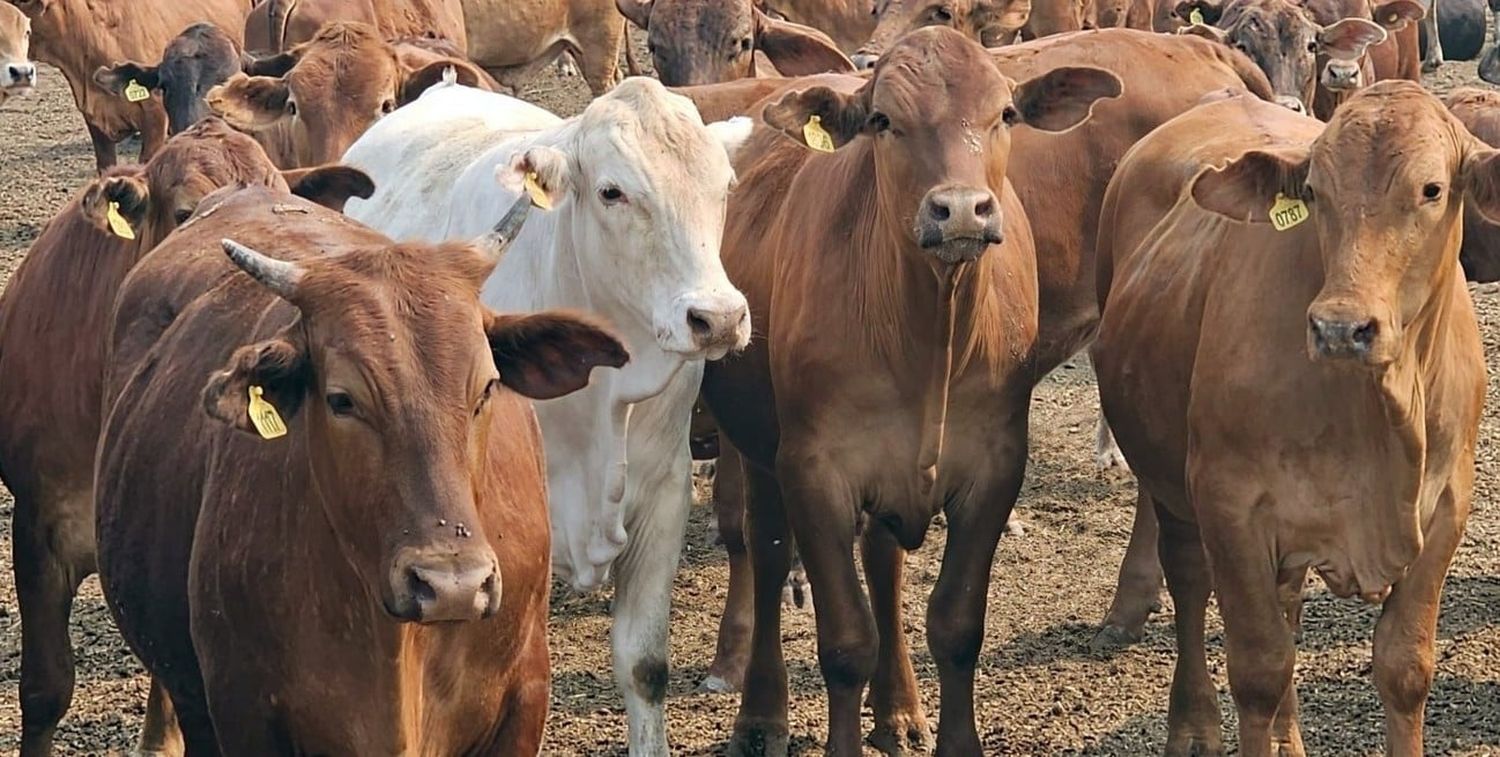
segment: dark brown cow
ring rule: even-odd
[[[878,22],[869,39],[863,44],[852,58],[856,66],[862,69],[872,68],[880,56],[899,38],[913,30],[930,26],[943,26],[953,28],[986,46],[993,47],[1011,42],[1027,21],[1033,11],[1031,0],[875,0]]]
[[[527,398],[559,397],[586,385],[593,366],[622,366],[627,358],[620,341],[585,318],[560,312],[503,316],[480,307],[477,291],[526,214],[522,204],[481,244],[399,245],[344,217],[274,189],[257,187],[210,196],[207,209],[144,259],[122,288],[113,317],[105,392],[114,399],[100,442],[96,493],[101,584],[122,635],[172,696],[189,754],[335,753],[534,754],[539,750],[549,690],[546,624],[549,587],[548,520],[540,431]],[[283,437],[269,437],[254,421],[271,412]]]
[[[208,116],[210,112],[204,97],[210,89],[238,73],[247,62],[235,40],[218,27],[206,22],[189,27],[169,42],[157,65],[148,65],[134,61],[118,62],[111,66],[100,67],[93,73],[94,83],[122,98],[128,85],[134,82],[160,95],[169,122],[169,133],[176,134]]]
[[[617,0],[620,12],[648,33],[648,45],[658,77],[668,86],[700,85],[763,76],[797,76],[832,71],[851,72],[854,66],[829,36],[816,29],[773,18],[754,6],[752,0]]]
[[[1478,282],[1500,281],[1500,226],[1488,221],[1474,207],[1465,207],[1463,242],[1460,252],[1460,260],[1467,279]],[[1464,87],[1455,90],[1444,99],[1446,106],[1474,136],[1493,147],[1500,146],[1500,93],[1487,89]]]
[[[426,36],[449,41],[458,51],[458,58],[467,54],[467,39],[463,6],[461,0],[262,0],[250,12],[244,23],[244,39],[248,50],[260,55],[279,53],[313,39],[322,27],[333,22],[360,22],[373,26],[384,38],[419,37]]]
[[[1109,188],[1101,224],[1100,276],[1104,315],[1093,353],[1103,405],[1147,502],[1161,517],[1160,549],[1174,601],[1179,654],[1169,706],[1167,754],[1223,754],[1216,690],[1204,654],[1204,618],[1210,592],[1217,592],[1231,688],[1239,713],[1241,755],[1302,754],[1294,676],[1299,590],[1309,568],[1318,571],[1333,593],[1384,604],[1374,632],[1373,677],[1385,709],[1387,754],[1421,755],[1424,705],[1433,677],[1436,624],[1442,584],[1470,511],[1476,438],[1487,378],[1475,316],[1457,261],[1465,198],[1500,220],[1500,154],[1469,135],[1438,101],[1414,82],[1379,82],[1346,101],[1327,126],[1241,97],[1208,105],[1154,131],[1126,157]]]
[[[9,97],[26,94],[35,86],[37,75],[36,67],[29,57],[31,33],[31,22],[19,9],[7,3],[0,3],[0,103],[4,103]]]
[[[1219,41],[1244,53],[1266,74],[1279,103],[1299,112],[1309,113],[1321,74],[1318,56],[1339,62],[1325,85],[1347,89],[1357,88],[1359,65],[1367,47],[1384,41],[1387,35],[1382,27],[1364,18],[1345,18],[1325,27],[1318,24],[1301,7],[1287,0],[1181,0],[1175,8],[1181,18],[1202,17],[1203,21],[1183,28],[1180,33],[1196,35]]]
[[[0,409],[8,420],[0,428],[0,471],[15,499],[14,564],[22,624],[21,702],[22,710],[22,755],[47,755],[55,727],[71,701],[74,679],[72,649],[67,630],[71,603],[80,581],[95,571],[94,517],[90,495],[95,445],[102,420],[101,397],[106,324],[117,287],[138,259],[193,213],[200,199],[220,186],[252,184],[285,187],[286,183],[254,141],[212,118],[170,140],[146,166],[117,167],[89,185],[46,225],[0,297]],[[374,190],[365,176],[351,169],[312,170],[294,178],[301,191],[338,207],[351,193],[366,197]],[[153,706],[142,737],[142,749],[158,749],[170,733]],[[134,240],[111,234],[108,215],[112,204]],[[70,345],[59,352],[48,345]]]
[[[35,59],[57,66],[66,78],[90,134],[99,171],[116,164],[116,143],[135,132],[141,133],[141,161],[145,161],[160,148],[167,135],[167,119],[159,101],[154,96],[134,103],[106,91],[92,78],[98,67],[124,61],[152,60],[185,28],[197,22],[213,23],[230,32],[237,44],[244,17],[250,8],[250,0],[176,0],[148,3],[101,3],[88,0],[10,0],[32,20],[31,52]]]
[[[952,29],[935,28],[909,34],[883,57],[870,80],[850,77],[787,94],[764,109],[765,123],[736,156],[740,185],[730,198],[723,256],[731,279],[746,294],[767,338],[708,369],[703,393],[725,433],[745,455],[749,501],[746,521],[755,573],[755,622],[751,658],[731,749],[786,753],[787,678],[780,650],[780,593],[789,569],[789,524],[811,581],[818,622],[819,660],[829,694],[829,754],[859,754],[862,691],[873,674],[874,742],[891,752],[926,739],[926,726],[899,616],[902,555],[922,542],[932,516],[946,510],[951,528],[943,569],[929,606],[927,634],[943,682],[938,751],[976,755],[980,749],[973,719],[973,672],[981,643],[991,560],[1021,482],[1036,325],[1035,262],[1026,215],[1005,180],[1012,128],[1066,129],[1085,119],[1096,98],[1119,95],[1119,79],[1096,68],[1061,68],[1016,86],[998,71],[980,46]],[[833,155],[814,152],[803,142],[813,115],[832,143]],[[855,541],[861,541],[875,612],[866,601],[852,560]]]
[[[339,22],[325,26],[312,40],[277,55],[255,61],[245,74],[237,74],[205,96],[210,107],[234,126],[255,134],[277,165],[289,168],[337,161],[370,124],[419,95],[452,68],[461,84],[479,86],[482,75],[467,62],[452,58],[434,59],[414,71],[405,62],[420,62],[421,58],[404,57],[369,24]]]

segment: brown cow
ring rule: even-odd
[[[789,570],[787,528],[790,524],[812,585],[818,623],[820,665],[829,691],[829,753],[859,754],[861,694],[873,673],[874,741],[891,752],[926,739],[926,727],[899,617],[902,555],[922,542],[933,514],[946,509],[951,530],[942,573],[929,605],[928,636],[944,688],[937,748],[946,753],[977,754],[971,678],[981,642],[991,559],[1022,479],[1036,319],[1035,261],[1026,214],[1005,181],[1012,127],[1064,130],[1085,119],[1096,98],[1119,95],[1119,79],[1096,68],[1061,68],[1016,86],[995,67],[982,47],[952,29],[933,28],[907,35],[880,60],[871,79],[826,76],[825,85],[786,94],[763,111],[767,129],[758,129],[735,161],[741,183],[730,199],[723,256],[732,281],[746,294],[767,338],[707,369],[703,394],[727,436],[745,456],[756,615],[750,663],[731,750],[785,753],[788,741],[786,673],[780,651],[780,592]],[[876,612],[867,604],[852,561],[855,541],[860,540]],[[808,150],[809,122],[822,127],[833,155]]]
[[[755,7],[751,0],[616,0],[621,13],[648,33],[648,46],[659,79],[668,86],[690,86],[765,76],[801,76],[829,71],[850,72],[854,66],[829,36],[813,28],[773,18]]]
[[[1314,65],[1319,74],[1311,112],[1321,120],[1327,121],[1335,108],[1360,88],[1376,81],[1394,78],[1401,63],[1401,38],[1416,31],[1416,23],[1425,13],[1423,6],[1414,0],[1392,0],[1372,9],[1369,0],[1302,0],[1302,7],[1315,24],[1328,28],[1347,18],[1360,18],[1374,21],[1388,32],[1385,40],[1367,47],[1363,57],[1347,58],[1336,50],[1320,49]],[[1418,63],[1413,55],[1410,62],[1414,70]]]
[[[620,77],[618,61],[622,44],[626,37],[626,22],[615,8],[615,0],[463,0],[467,28],[469,57],[506,86],[513,89],[528,76],[563,55],[569,55],[577,62],[583,76],[595,97],[610,89]]]
[[[137,131],[141,136],[141,161],[146,161],[160,148],[167,135],[167,121],[160,103],[153,96],[135,103],[106,91],[92,79],[99,66],[125,61],[153,60],[179,32],[196,22],[210,22],[230,32],[236,43],[240,43],[240,30],[251,0],[175,0],[149,3],[95,2],[88,0],[11,0],[32,22],[31,52],[35,59],[58,67],[70,85],[76,105],[82,113],[93,144],[97,167],[101,171],[117,163],[116,143]]]
[[[993,47],[1011,42],[1027,21],[1033,11],[1031,0],[875,0],[878,22],[870,37],[851,58],[857,68],[866,69],[873,67],[880,56],[899,38],[913,30],[930,26],[944,26],[953,28],[986,46]]]
[[[1287,0],[1180,0],[1175,9],[1181,18],[1202,17],[1203,21],[1183,28],[1180,32],[1219,41],[1244,53],[1267,75],[1279,103],[1298,112],[1309,113],[1322,72],[1318,66],[1320,55],[1339,63],[1324,84],[1346,89],[1357,88],[1359,65],[1367,47],[1384,41],[1387,35],[1382,27],[1364,18],[1345,18],[1325,27],[1312,20],[1302,7]]]
[[[854,51],[869,38],[878,20],[875,7],[877,0],[756,0],[755,5],[772,16],[823,31],[833,39],[841,50]]]
[[[248,50],[261,55],[279,53],[313,39],[322,27],[333,22],[360,22],[373,26],[384,38],[428,37],[450,41],[458,51],[457,58],[466,56],[467,40],[463,7],[460,0],[262,0],[250,12],[244,23],[244,39]]]
[[[36,84],[36,66],[29,58],[31,31],[31,22],[19,9],[7,3],[0,3],[0,103],[4,103],[9,97],[27,94]]]
[[[1500,227],[1488,221],[1473,207],[1467,207],[1465,211],[1463,239],[1460,260],[1467,279],[1478,282],[1500,281]],[[1491,146],[1500,146],[1500,93],[1487,89],[1464,87],[1455,90],[1444,99],[1446,106],[1473,135]]]
[[[539,749],[550,689],[546,628],[549,582],[548,519],[540,431],[528,399],[558,397],[587,385],[593,366],[622,366],[628,357],[619,340],[590,321],[567,313],[500,315],[480,307],[477,292],[526,212],[519,204],[481,244],[396,244],[349,219],[274,189],[255,187],[213,195],[206,210],[143,260],[122,288],[114,314],[104,396],[114,398],[100,442],[96,495],[101,586],[123,636],[172,697],[189,753],[252,755],[295,753],[535,754]],[[230,239],[277,252],[273,258]]]
[[[159,94],[168,117],[169,133],[176,134],[211,114],[203,97],[210,89],[241,70],[247,61],[233,38],[213,24],[201,23],[189,27],[168,43],[157,65],[148,65],[134,61],[120,62],[97,69],[92,76],[96,84],[122,98],[128,86],[133,82]]]
[[[1217,697],[1204,654],[1204,617],[1209,594],[1217,591],[1231,688],[1238,708],[1242,755],[1302,754],[1294,681],[1296,596],[1308,569],[1318,570],[1333,593],[1385,604],[1375,629],[1373,675],[1386,711],[1387,754],[1421,755],[1423,709],[1434,671],[1433,647],[1441,587],[1469,512],[1476,436],[1486,382],[1483,354],[1472,305],[1456,262],[1465,196],[1489,217],[1500,219],[1500,153],[1478,142],[1419,84],[1380,82],[1346,101],[1327,126],[1240,97],[1206,106],[1155,131],[1127,155],[1110,186],[1101,223],[1100,276],[1104,315],[1093,353],[1103,404],[1147,501],[1161,517],[1160,551],[1175,604],[1179,655],[1169,707],[1168,754],[1223,753]]]
[[[480,86],[482,74],[463,60],[438,56],[416,70],[406,66],[422,59],[402,56],[368,24],[339,22],[325,26],[313,39],[277,55],[256,60],[247,67],[248,74],[237,74],[207,93],[208,106],[236,127],[256,135],[278,166],[290,168],[337,161],[370,124],[419,95],[452,68],[461,84]]]
[[[102,420],[102,378],[106,323],[117,287],[138,259],[191,215],[201,198],[220,186],[250,184],[287,185],[254,141],[212,118],[170,140],[145,166],[117,167],[89,185],[46,225],[0,297],[0,409],[8,420],[0,428],[0,472],[14,499],[14,570],[22,623],[21,699],[23,756],[47,754],[55,727],[72,699],[74,665],[68,629],[69,609],[80,581],[95,571],[94,518],[90,496],[95,445]],[[311,170],[294,177],[298,191],[339,207],[349,195],[369,196],[374,191],[366,176],[349,168]],[[142,749],[154,749],[168,737],[156,708],[152,708],[142,738]],[[133,241],[109,232],[108,214],[113,204]],[[71,347],[60,352],[44,346],[63,344]]]

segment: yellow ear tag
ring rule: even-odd
[[[150,98],[150,90],[132,78],[124,89],[124,96],[127,101],[133,103],[144,101]]]
[[[1204,19],[1201,9],[1195,8],[1191,10],[1188,19],[1189,23],[1195,25],[1204,24]]]
[[[544,210],[550,210],[552,207],[552,202],[550,197],[544,188],[539,184],[537,173],[533,171],[526,174],[524,183],[524,187],[532,202],[535,206]]]
[[[1304,200],[1286,197],[1283,193],[1277,193],[1275,201],[1269,210],[1269,217],[1274,228],[1278,231],[1285,231],[1305,221],[1310,216]]]
[[[134,240],[136,237],[130,224],[119,212],[119,204],[115,202],[110,202],[107,209],[106,220],[110,230],[114,235],[127,240]]]
[[[284,436],[287,432],[287,428],[273,405],[263,397],[263,387],[252,385],[248,391],[249,397],[248,414],[252,423],[262,438],[268,440]]]
[[[834,144],[831,136],[821,124],[821,118],[817,115],[811,115],[803,128],[804,141],[811,149],[822,152],[831,153],[835,150]]]

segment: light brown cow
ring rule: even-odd
[[[311,40],[279,54],[250,63],[247,74],[237,74],[205,96],[210,107],[235,127],[256,135],[278,166],[290,168],[337,161],[369,125],[440,81],[446,70],[452,67],[460,83],[479,87],[483,74],[463,60],[439,56],[424,63],[421,56],[398,54],[397,49],[368,24],[337,22],[326,26]],[[423,64],[418,70],[408,65]]]
[[[614,0],[463,0],[467,28],[469,57],[506,86],[513,88],[530,75],[565,53],[577,61],[583,77],[596,97],[611,88],[620,78],[618,60],[626,32],[626,22],[617,11]]]
[[[262,0],[250,12],[244,23],[244,38],[247,49],[258,55],[279,53],[313,39],[325,25],[335,22],[361,22],[374,27],[383,38],[424,37],[446,40],[455,46],[459,57],[466,55],[467,39],[461,0]]]
[[[854,66],[830,37],[817,29],[774,18],[759,10],[751,0],[618,0],[619,11],[648,34],[648,46],[659,79],[668,86],[702,85],[745,78],[809,75],[828,71],[849,72]]]
[[[150,3],[94,2],[87,0],[10,0],[32,21],[31,53],[35,59],[58,67],[67,80],[92,140],[97,167],[101,171],[117,163],[116,143],[137,131],[141,136],[141,161],[149,159],[161,146],[167,136],[167,120],[158,99],[152,97],[134,103],[104,90],[92,78],[98,67],[128,60],[155,60],[173,37],[195,22],[209,22],[228,30],[238,44],[244,17],[250,8],[250,0],[176,0]]]
[[[865,69],[873,67],[880,56],[899,38],[913,30],[930,26],[943,26],[953,28],[988,47],[994,47],[1011,42],[1026,23],[1033,10],[1031,0],[874,0],[878,23],[868,39],[851,58],[858,68]]]
[[[755,5],[772,16],[823,31],[831,37],[841,50],[852,51],[869,39],[877,22],[876,4],[878,0],[756,0]]]
[[[7,3],[0,3],[0,103],[4,103],[9,97],[26,94],[36,85],[36,65],[29,59],[31,31],[31,22],[19,9]]]
[[[1500,281],[1500,226],[1488,221],[1473,207],[1466,207],[1464,222],[1463,243],[1460,253],[1460,260],[1467,280],[1480,282]],[[1445,105],[1473,135],[1492,147],[1500,146],[1500,91],[1462,86],[1444,98]]]
[[[1376,8],[1371,7],[1369,0],[1302,0],[1302,8],[1314,23],[1329,28],[1346,18],[1378,19],[1378,24],[1388,32],[1384,41],[1367,46],[1364,56],[1349,58],[1346,53],[1321,45],[1313,67],[1319,72],[1312,107],[1312,114],[1321,120],[1327,121],[1335,108],[1360,88],[1376,81],[1399,77],[1381,74],[1394,74],[1401,61],[1400,36],[1415,33],[1416,23],[1425,13],[1423,6],[1414,0],[1392,0]],[[1414,56],[1410,62],[1414,68],[1417,64]]]
[[[788,524],[807,568],[817,612],[820,665],[829,690],[829,753],[859,754],[861,693],[873,674],[874,742],[891,752],[926,740],[926,726],[899,616],[902,556],[922,542],[933,514],[946,509],[951,533],[941,575],[929,606],[927,635],[943,684],[938,750],[973,755],[981,750],[973,719],[973,672],[981,643],[991,559],[1022,479],[1036,319],[1036,267],[1026,215],[1005,180],[1012,128],[1066,129],[1085,119],[1095,99],[1119,95],[1119,79],[1096,68],[1061,68],[1018,85],[1000,73],[981,46],[950,28],[933,28],[909,34],[881,59],[872,78],[825,77],[826,84],[786,94],[764,109],[765,123],[736,156],[740,185],[730,198],[723,256],[732,281],[746,294],[767,338],[707,369],[703,394],[726,435],[745,456],[749,499],[746,519],[755,574],[755,619],[751,658],[731,749],[784,754],[788,746],[786,673],[780,651],[779,606],[788,568]],[[861,540],[874,613],[857,579],[852,550]],[[809,122],[826,132],[832,155],[808,149]]]
[[[117,287],[141,256],[190,216],[203,196],[226,185],[261,184],[285,188],[286,183],[254,141],[212,118],[174,138],[144,166],[118,167],[90,184],[46,225],[0,297],[0,409],[8,420],[0,426],[0,470],[15,499],[14,564],[22,624],[21,700],[22,714],[21,752],[25,755],[47,754],[56,724],[67,709],[73,690],[73,655],[68,633],[69,608],[80,581],[95,571],[94,517],[90,495],[96,442],[102,419],[102,378],[106,324]],[[350,168],[307,170],[292,178],[300,192],[340,208],[349,195],[369,196],[373,189],[366,177]],[[141,746],[154,750],[168,737],[158,708],[150,709]],[[113,204],[133,241],[111,234],[108,214]],[[68,350],[51,350],[47,345],[70,345]]]
[[[1500,220],[1500,153],[1478,142],[1419,84],[1380,82],[1343,103],[1327,126],[1241,97],[1208,105],[1161,127],[1130,152],[1110,185],[1101,222],[1100,276],[1104,315],[1093,353],[1104,408],[1147,501],[1161,518],[1160,548],[1175,606],[1179,654],[1169,707],[1168,754],[1222,754],[1219,709],[1203,646],[1207,598],[1216,591],[1224,625],[1230,685],[1239,711],[1240,754],[1303,754],[1293,678],[1299,591],[1308,569],[1317,570],[1334,593],[1384,604],[1374,635],[1373,676],[1385,708],[1387,754],[1421,755],[1424,703],[1434,675],[1433,647],[1441,587],[1470,510],[1475,445],[1486,380],[1477,323],[1457,261],[1464,200]]]
[[[172,697],[189,754],[339,753],[535,754],[539,749],[549,693],[546,623],[549,587],[548,522],[540,430],[527,398],[550,399],[584,387],[595,365],[620,366],[628,359],[621,342],[588,319],[566,313],[496,314],[479,305],[478,290],[526,215],[521,203],[480,243],[397,244],[347,218],[274,189],[254,187],[211,195],[204,212],[143,259],[122,288],[112,320],[104,396],[114,399],[101,437],[96,490],[101,586],[123,636]]]

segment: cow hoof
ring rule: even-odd
[[[924,718],[907,715],[894,718],[892,722],[884,724],[878,724],[867,739],[870,745],[883,754],[889,757],[902,757],[929,753],[931,742],[931,734]]]
[[[1021,520],[1013,515],[1008,520],[1005,527],[1005,534],[1015,537],[1025,537],[1027,530],[1027,525]]]
[[[786,726],[769,724],[756,724],[754,725],[736,725],[728,747],[729,757],[786,757],[789,747],[789,732]]]
[[[1424,60],[1422,63],[1421,69],[1423,73],[1428,74],[1435,72],[1443,65],[1444,61],[1440,59],[1436,59],[1432,60]]]
[[[1169,735],[1169,742],[1165,754],[1169,757],[1220,757],[1225,754],[1221,743],[1216,739],[1210,739],[1199,737],[1188,737],[1185,744],[1180,742],[1174,743]]]
[[[570,56],[564,55],[558,59],[556,66],[557,73],[562,76],[567,77],[574,77],[579,76],[579,71],[575,63]]]
[[[807,581],[805,572],[799,568],[790,572],[784,586],[782,596],[785,604],[800,609],[806,609],[811,607],[811,588]]]
[[[1142,629],[1131,629],[1113,624],[1106,624],[1099,629],[1090,642],[1089,646],[1091,651],[1095,653],[1103,653],[1115,651],[1125,648],[1140,642],[1143,637]]]
[[[1107,448],[1097,451],[1095,460],[1097,468],[1101,472],[1119,471],[1123,473],[1129,473],[1129,466],[1118,446],[1110,444]]]
[[[739,687],[721,676],[714,674],[710,674],[699,684],[698,691],[705,693],[734,693],[739,691]]]

